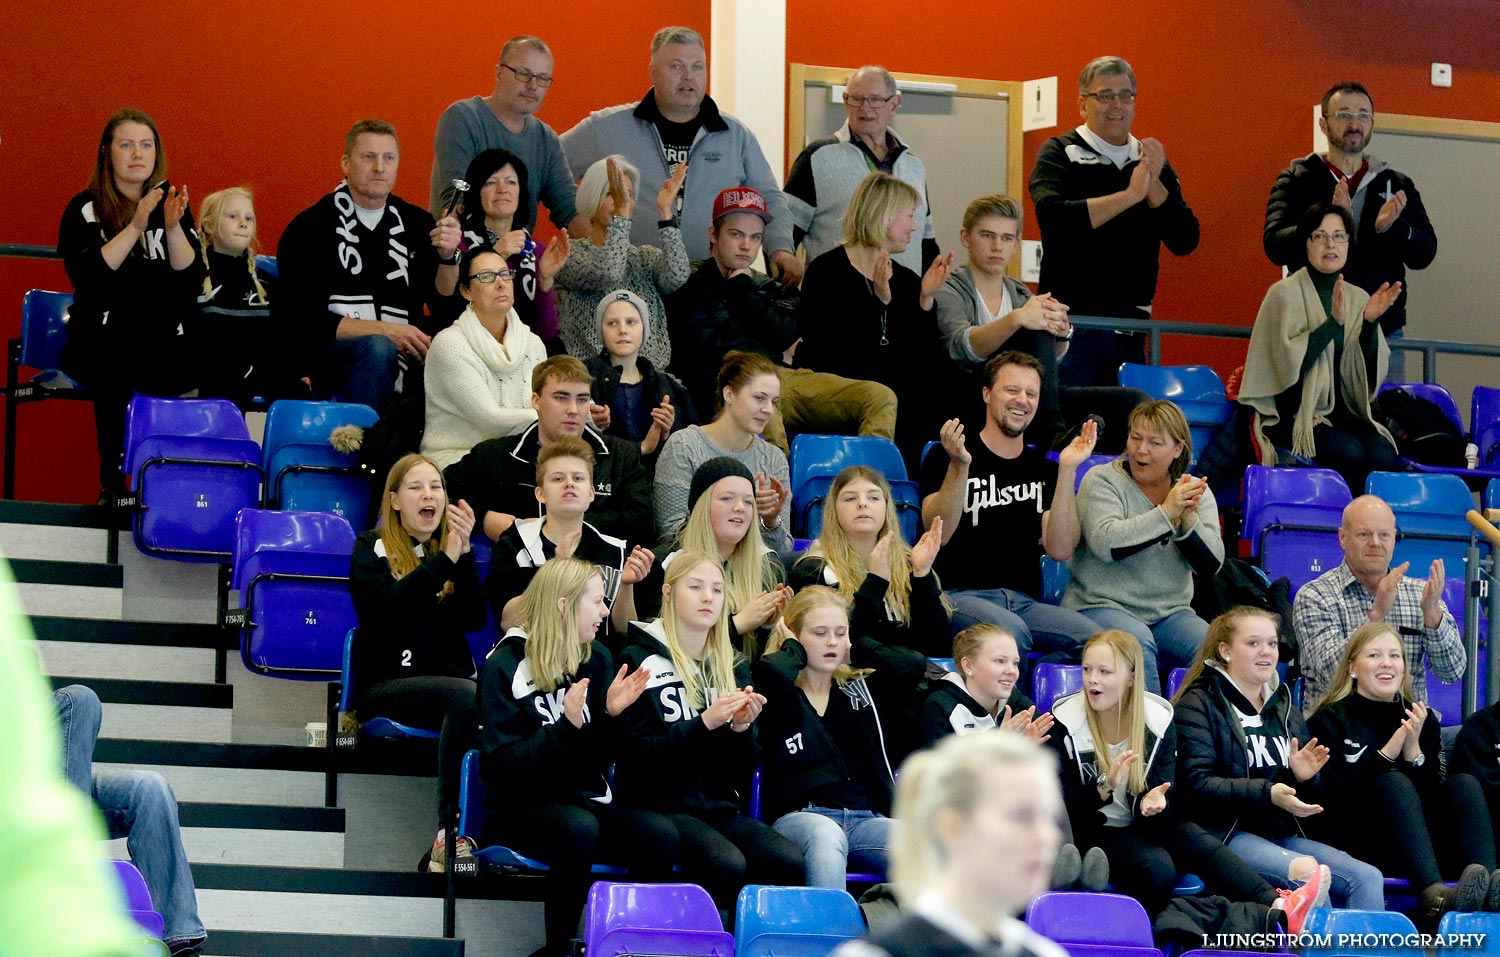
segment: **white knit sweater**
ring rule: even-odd
[[[537,419],[531,403],[531,376],[533,368],[547,357],[543,343],[511,310],[503,342],[498,342],[480,323],[472,308],[468,308],[452,326],[439,332],[432,340],[425,362],[425,430],[420,450],[443,468],[461,459],[478,442],[520,431]]]

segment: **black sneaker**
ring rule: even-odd
[[[1490,890],[1490,873],[1482,864],[1471,864],[1464,869],[1459,880],[1449,909],[1458,912],[1472,912],[1481,910],[1485,906]]]
[[[1055,860],[1050,887],[1055,890],[1069,890],[1074,888],[1082,874],[1083,867],[1080,853],[1075,844],[1064,844],[1059,847]]]

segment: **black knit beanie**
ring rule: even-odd
[[[706,460],[696,469],[692,477],[687,503],[689,515],[701,495],[722,479],[733,476],[743,477],[754,486],[754,476],[746,466],[734,458],[724,456]]]

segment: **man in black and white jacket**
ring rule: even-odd
[[[1105,56],[1090,62],[1079,76],[1079,108],[1085,122],[1073,131],[1049,139],[1040,149],[1029,184],[1045,249],[1038,290],[1068,304],[1072,315],[1149,319],[1157,285],[1161,246],[1182,257],[1196,250],[1199,242],[1199,222],[1183,197],[1182,187],[1159,139],[1132,136],[1137,81],[1129,64],[1121,58]],[[1144,362],[1144,335],[1079,329],[1060,367],[1060,379],[1064,386],[1108,386],[1116,384],[1118,366],[1123,362]]]

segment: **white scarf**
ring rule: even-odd
[[[469,345],[497,380],[509,378],[525,359],[527,339],[530,331],[513,308],[509,311],[503,340],[497,341],[493,334],[484,326],[470,304],[456,321],[455,326],[464,337]]]

